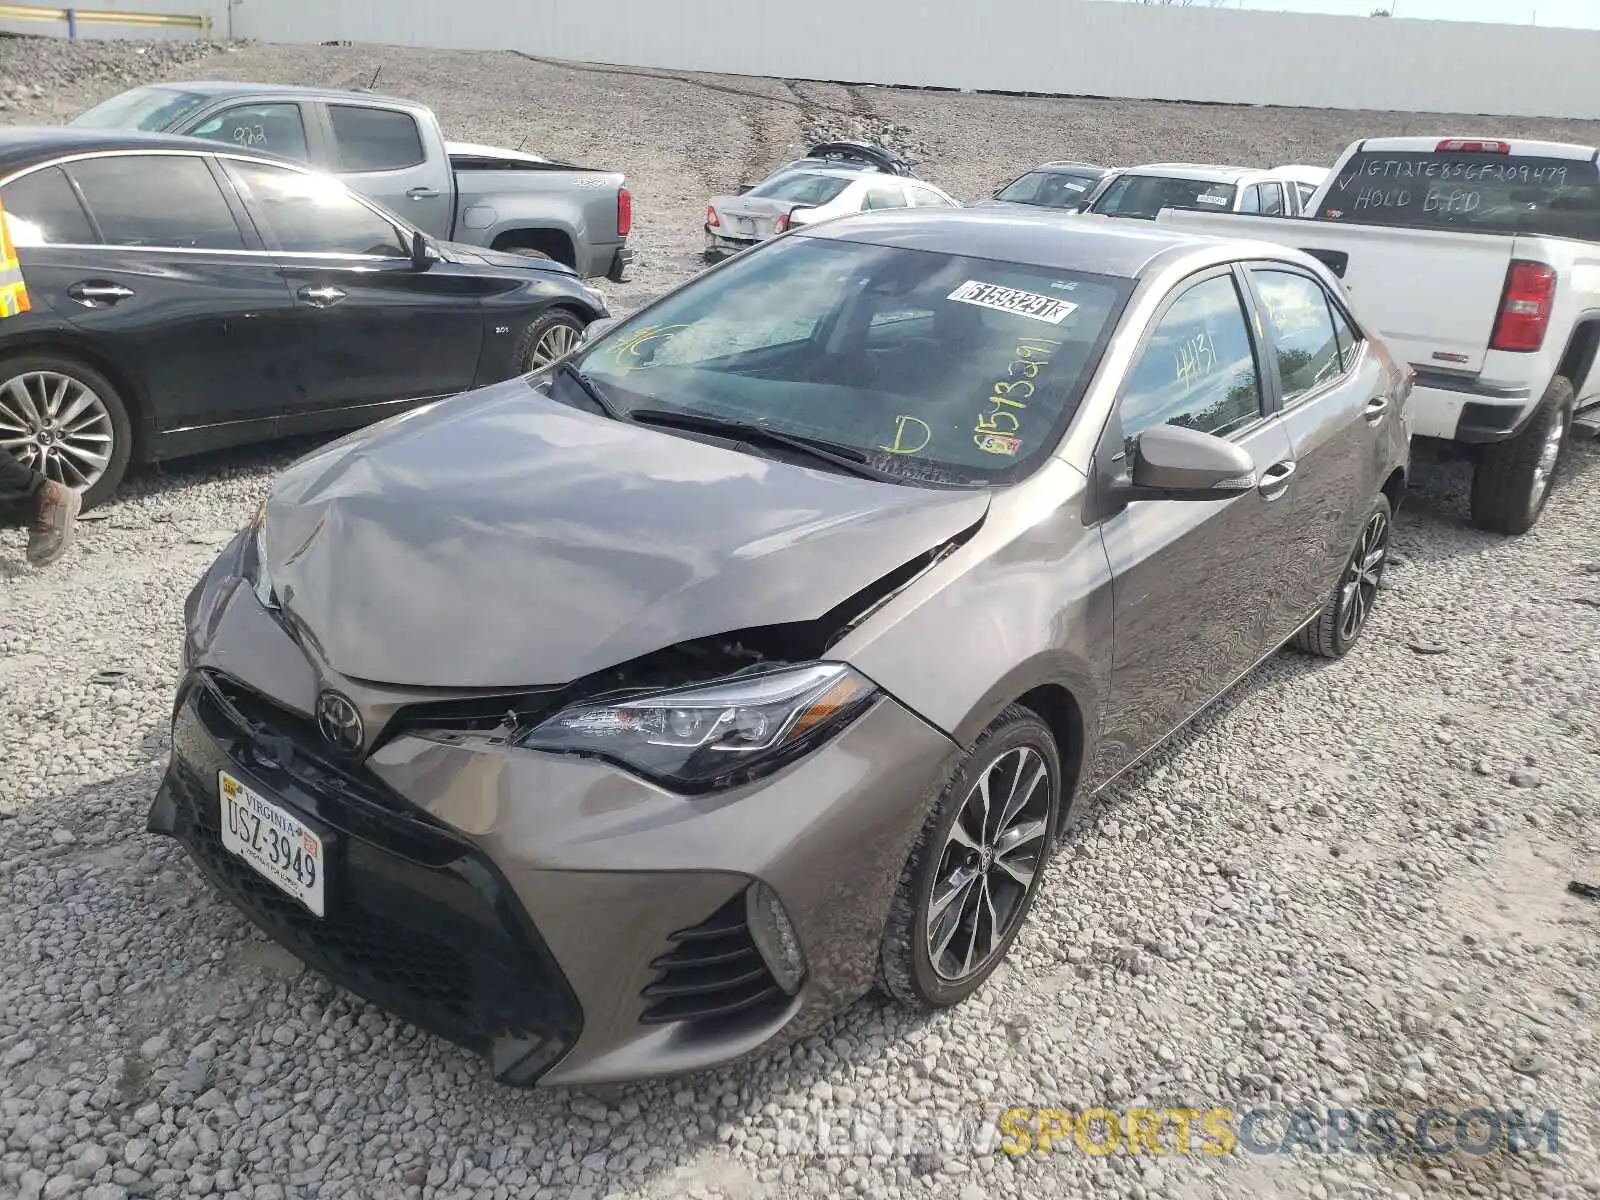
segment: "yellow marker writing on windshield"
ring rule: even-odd
[[[902,414],[896,416],[896,433],[892,446],[877,446],[879,450],[896,454],[915,454],[924,449],[929,443],[932,437],[931,428],[927,423],[913,416]],[[920,427],[923,435],[921,441],[914,446],[905,446],[906,426],[911,423]]]

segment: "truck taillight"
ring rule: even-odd
[[[775,227],[778,233],[786,232],[789,228],[790,224],[790,214],[786,213],[779,215],[776,220]]]
[[[1510,146],[1508,142],[1495,140],[1465,139],[1443,139],[1436,145],[1436,152],[1489,153],[1510,154]]]
[[[623,186],[617,192],[617,228],[619,237],[626,237],[630,233],[632,218],[632,202],[630,190]]]
[[[1504,292],[1490,348],[1494,350],[1520,352],[1533,352],[1541,349],[1548,329],[1556,286],[1556,272],[1546,264],[1514,259],[1509,265]]]
[[[720,227],[720,219],[715,209],[711,206],[707,206],[706,211],[706,225],[709,227]]]

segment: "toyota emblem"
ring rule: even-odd
[[[354,704],[344,696],[336,692],[326,691],[319,698],[317,708],[317,723],[319,730],[326,741],[344,753],[356,753],[364,742],[364,729],[361,717]]]

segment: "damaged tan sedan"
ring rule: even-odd
[[[180,840],[218,891],[302,959],[357,994],[484,1055],[506,1084],[586,1084],[701,1069],[812,1027],[875,986],[915,1006],[958,1004],[994,971],[1024,923],[1072,804],[1105,786],[1284,642],[1339,657],[1360,638],[1376,594],[1407,463],[1402,408],[1410,384],[1317,262],[1287,249],[1025,211],[907,211],[846,218],[788,234],[706,272],[546,370],[391,419],[313,453],[283,473],[257,521],[227,548],[190,597],[170,764],[149,825]]]

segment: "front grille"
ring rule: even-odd
[[[660,973],[641,993],[648,1003],[639,1020],[645,1024],[713,1020],[785,1003],[789,1000],[773,978],[753,940],[746,922],[744,893],[739,894],[701,924],[671,934],[672,948],[651,963]]]
[[[180,839],[215,887],[270,936],[347,989],[425,1029],[490,1057],[506,1082],[530,1082],[575,1043],[583,1021],[576,998],[498,871],[474,846],[415,811],[398,811],[399,797],[354,775],[344,775],[300,750],[304,732],[286,721],[262,730],[272,708],[263,701],[246,715],[236,706],[237,684],[225,698],[210,680],[191,684],[174,725],[173,757],[151,825]],[[222,847],[216,781],[217,769],[233,771],[332,830],[326,916],[320,920]],[[168,805],[164,828],[155,814]]]

